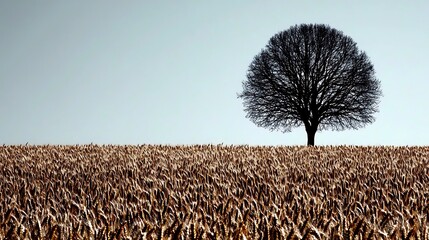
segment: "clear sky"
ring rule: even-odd
[[[249,64],[273,35],[296,24],[307,23],[325,23],[353,38],[360,50],[365,51],[374,65],[383,93],[375,122],[359,130],[325,131],[316,133],[316,145],[428,145],[429,135],[428,93],[429,81],[427,70],[429,66],[429,0],[400,1],[383,0],[267,1],[115,1],[111,0],[37,1],[23,1],[1,0],[0,8],[0,144],[111,144],[214,144],[305,145],[306,137],[304,127],[296,128],[290,133],[274,132],[258,127],[246,118],[241,99],[237,99],[237,93],[241,92]]]

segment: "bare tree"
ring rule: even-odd
[[[358,49],[355,42],[340,31],[323,24],[303,24],[294,26],[273,36],[259,54],[255,56],[248,69],[247,80],[243,82],[243,92],[237,96],[243,99],[243,103],[247,117],[258,126],[285,132],[290,132],[292,127],[298,127],[304,125],[307,133],[307,145],[314,145],[315,132],[320,129],[343,130],[348,128],[357,129],[375,121],[373,114],[378,111],[379,98],[382,94],[379,81],[375,76],[374,68],[366,54]]]

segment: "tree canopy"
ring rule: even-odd
[[[305,126],[307,134],[307,145],[314,145],[314,138],[316,131],[329,129],[333,130],[358,129],[375,121],[373,114],[378,111],[379,98],[382,94],[379,81],[375,76],[374,68],[365,52],[359,50],[352,38],[335,29],[323,24],[303,24],[293,26],[287,30],[275,34],[261,52],[255,56],[248,69],[247,78],[243,83],[243,92],[237,96],[243,99],[244,109],[248,118],[258,126],[289,133],[293,127]]]

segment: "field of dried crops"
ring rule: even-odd
[[[241,239],[429,239],[429,147],[261,147],[216,145],[166,146],[143,145],[139,146],[93,145],[71,146],[0,146],[0,239]]]

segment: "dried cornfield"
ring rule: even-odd
[[[143,145],[138,146],[96,145],[78,145],[74,146],[0,146],[0,239],[249,239],[429,239],[429,147],[355,147],[351,146],[321,147],[280,147],[207,145],[177,146]]]

